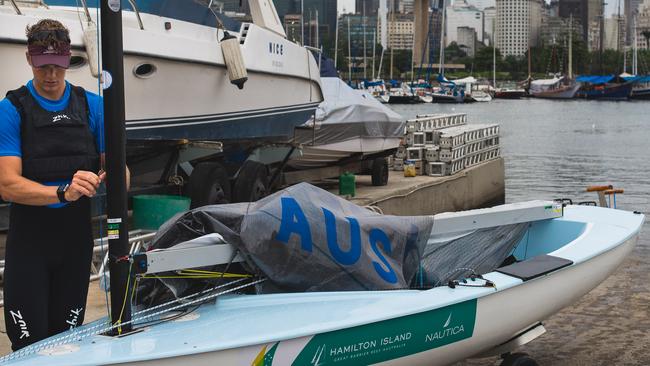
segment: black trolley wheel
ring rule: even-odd
[[[233,202],[254,202],[267,195],[269,187],[268,174],[268,168],[263,164],[258,162],[247,160],[240,169],[233,188]]]
[[[503,360],[499,366],[538,366],[538,363],[532,358],[528,354],[520,352],[515,353],[508,353],[502,356]]]
[[[191,208],[214,204],[230,203],[231,199],[231,187],[227,172],[219,163],[213,162],[205,162],[197,164],[194,168],[190,176],[189,189],[189,195],[191,199]]]
[[[384,157],[380,157],[382,158],[377,158],[373,160],[371,170],[372,186],[384,186],[388,184],[389,171],[388,166],[388,160]]]

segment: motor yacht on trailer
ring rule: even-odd
[[[123,13],[124,55],[126,98],[127,137],[131,140],[219,140],[227,146],[230,141],[285,139],[293,134],[293,129],[309,118],[323,99],[317,63],[309,50],[288,40],[272,2],[263,0],[250,1],[253,23],[239,23],[207,7],[208,1],[190,1],[181,3],[171,0],[131,0]],[[26,27],[44,18],[56,18],[69,28],[72,45],[72,64],[67,73],[68,81],[92,91],[98,91],[97,65],[99,60],[96,35],[97,9],[81,6],[87,1],[69,0],[49,0],[47,6],[40,1],[26,2],[3,1],[0,5],[0,52],[3,58],[0,85],[2,95],[32,79],[31,71],[25,61]],[[230,82],[222,48],[224,30],[238,39],[248,79],[241,90]],[[96,5],[97,1],[88,1],[89,5]]]

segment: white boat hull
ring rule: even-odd
[[[127,134],[128,139],[169,140],[183,139],[200,140],[248,140],[286,138],[292,136],[293,128],[307,121],[322,100],[317,64],[307,50],[269,31],[252,24],[245,24],[241,36],[241,47],[249,78],[241,91],[231,84],[217,38],[222,37],[214,28],[146,14],[142,14],[145,31],[136,28],[133,12],[124,12],[124,63]],[[52,17],[62,20],[70,29],[74,55],[87,60],[77,13],[75,9],[60,7],[24,9],[25,16],[16,16],[8,5],[0,6],[0,47],[4,66],[0,79],[0,93],[17,88],[32,78],[31,70],[25,60],[25,26],[45,17]],[[66,78],[72,83],[97,93],[99,88],[98,80],[91,75],[87,62],[82,66],[69,68]],[[154,71],[149,75],[137,76],[135,70],[142,64],[152,65]],[[164,31],[164,21],[172,21],[172,30]]]
[[[489,355],[490,351],[572,303],[604,281],[623,261],[633,248],[644,219],[642,215],[600,208],[568,207],[563,218],[540,221],[532,225],[514,254],[526,261],[540,254],[548,254],[574,263],[527,280],[494,271],[484,275],[495,287],[438,287],[423,291],[411,290],[292,293],[265,295],[243,295],[220,298],[215,304],[206,304],[183,318],[148,328],[142,332],[121,338],[94,336],[53,348],[11,363],[17,365],[85,365],[108,364],[157,365],[303,365],[326,364],[445,365],[478,355]]]
[[[498,345],[506,342],[522,332],[576,301],[605,280],[620,264],[633,248],[636,242],[636,236],[606,253],[579,265],[565,269],[531,282],[524,286],[518,286],[479,298],[476,307],[476,321],[471,338],[430,350],[380,363],[385,365],[406,366],[448,365],[488,351]],[[177,365],[183,363],[199,366],[219,364],[249,366],[263,348],[270,350],[275,343],[271,342],[252,346],[212,353],[200,354],[187,357],[141,362],[133,365]],[[290,365],[314,336],[310,336],[281,341],[274,354],[272,365]],[[437,334],[442,335],[453,334],[453,330]],[[367,335],[371,338],[372,333],[369,329]],[[323,361],[329,360],[323,355]]]

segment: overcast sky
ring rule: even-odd
[[[343,13],[343,10],[348,13],[353,11],[355,6],[355,0],[338,0],[338,9],[339,13]],[[623,11],[623,4],[624,0],[610,0],[606,2],[607,4],[607,16],[609,16],[617,11],[617,2],[620,1],[621,3],[621,11]],[[546,0],[548,4],[551,0]]]

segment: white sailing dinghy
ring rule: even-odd
[[[352,365],[382,363],[398,365],[430,365],[447,364],[474,356],[505,353],[545,332],[540,322],[580,298],[607,278],[633,248],[645,217],[639,213],[589,206],[565,206],[552,202],[534,201],[427,217],[399,217],[379,215],[306,184],[300,184],[251,204],[208,206],[191,211],[161,228],[153,245],[160,248],[198,236],[163,250],[155,250],[131,257],[135,271],[151,274],[192,267],[240,262],[251,267],[250,277],[217,284],[216,288],[133,314],[133,332],[115,338],[103,335],[112,325],[105,319],[83,326],[4,357],[2,362],[13,365],[99,365],[107,364],[170,365]],[[179,296],[184,285],[169,279],[166,283]],[[241,293],[247,286],[257,295]]]
[[[536,201],[463,212],[414,217],[382,216],[303,182],[253,203],[207,206],[183,214],[162,226],[147,251],[130,254],[127,244],[124,150],[125,145],[121,45],[119,2],[102,2],[103,68],[114,76],[113,85],[105,90],[107,191],[111,280],[111,319],[99,320],[42,341],[0,358],[1,365],[96,365],[119,364],[152,365],[356,365],[360,364],[425,365],[447,364],[470,357],[505,353],[543,333],[541,321],[584,295],[610,275],[633,248],[645,218],[642,214],[611,209]],[[132,313],[132,284],[147,280],[160,286],[138,288],[137,295],[147,305]],[[167,302],[155,293],[174,295]]]

